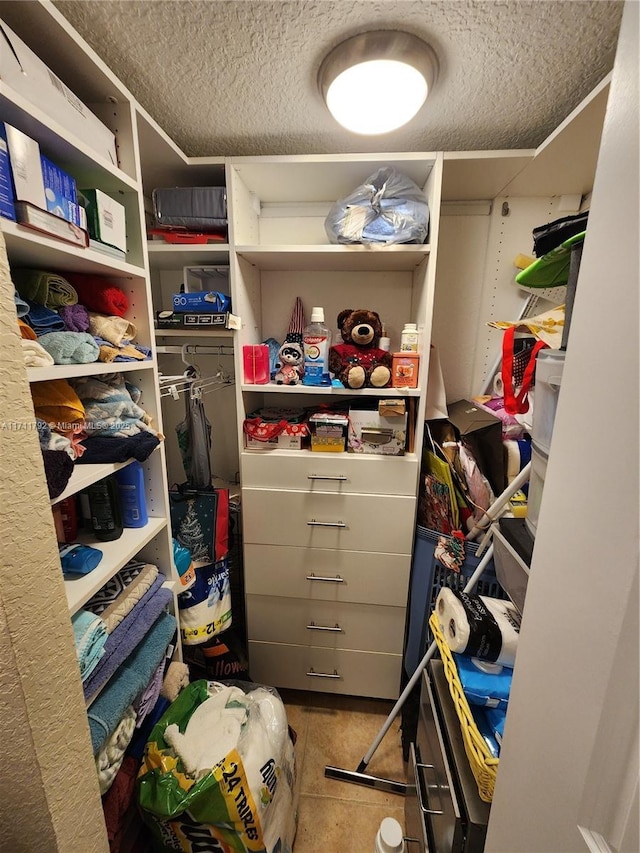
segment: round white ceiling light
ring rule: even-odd
[[[341,125],[352,132],[364,135],[384,134],[402,126],[412,119],[422,106],[437,77],[438,69],[437,57],[430,46],[415,35],[398,31],[372,31],[357,35],[336,46],[323,60],[318,73],[318,85],[329,111]]]

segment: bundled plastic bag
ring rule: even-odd
[[[153,729],[147,743],[137,784],[137,798],[145,824],[151,829],[154,848],[159,853],[212,851],[221,850],[245,853],[291,853],[295,834],[295,820],[292,795],[295,771],[295,758],[283,704],[275,689],[248,683],[227,684],[202,680],[193,682],[184,688]]]
[[[382,167],[348,196],[333,205],[325,221],[325,229],[329,239],[333,244],[368,243],[378,244],[425,243],[428,234],[429,212],[427,200],[422,190],[408,177],[400,173],[393,167]]]

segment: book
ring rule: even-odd
[[[97,240],[90,238],[89,243],[90,248],[105,254],[113,258],[124,261],[127,259],[126,252]]]
[[[87,232],[78,226],[40,208],[28,202],[18,201],[15,205],[16,218],[19,224],[71,244],[84,248],[89,245],[89,236]]]

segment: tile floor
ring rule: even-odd
[[[386,701],[285,690],[280,692],[287,711],[289,723],[296,731],[297,788],[296,792],[298,823],[293,853],[373,853],[376,833],[383,818],[389,816],[396,818],[404,828],[404,797],[324,777],[325,765],[355,770],[373,742],[394,703]],[[400,729],[400,715],[397,716],[372,757],[367,769],[369,774],[406,782],[407,765],[403,762]]]

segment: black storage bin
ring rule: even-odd
[[[185,228],[191,231],[210,232],[227,228],[227,196],[225,187],[175,187],[153,189],[152,198],[156,223],[160,227]]]

